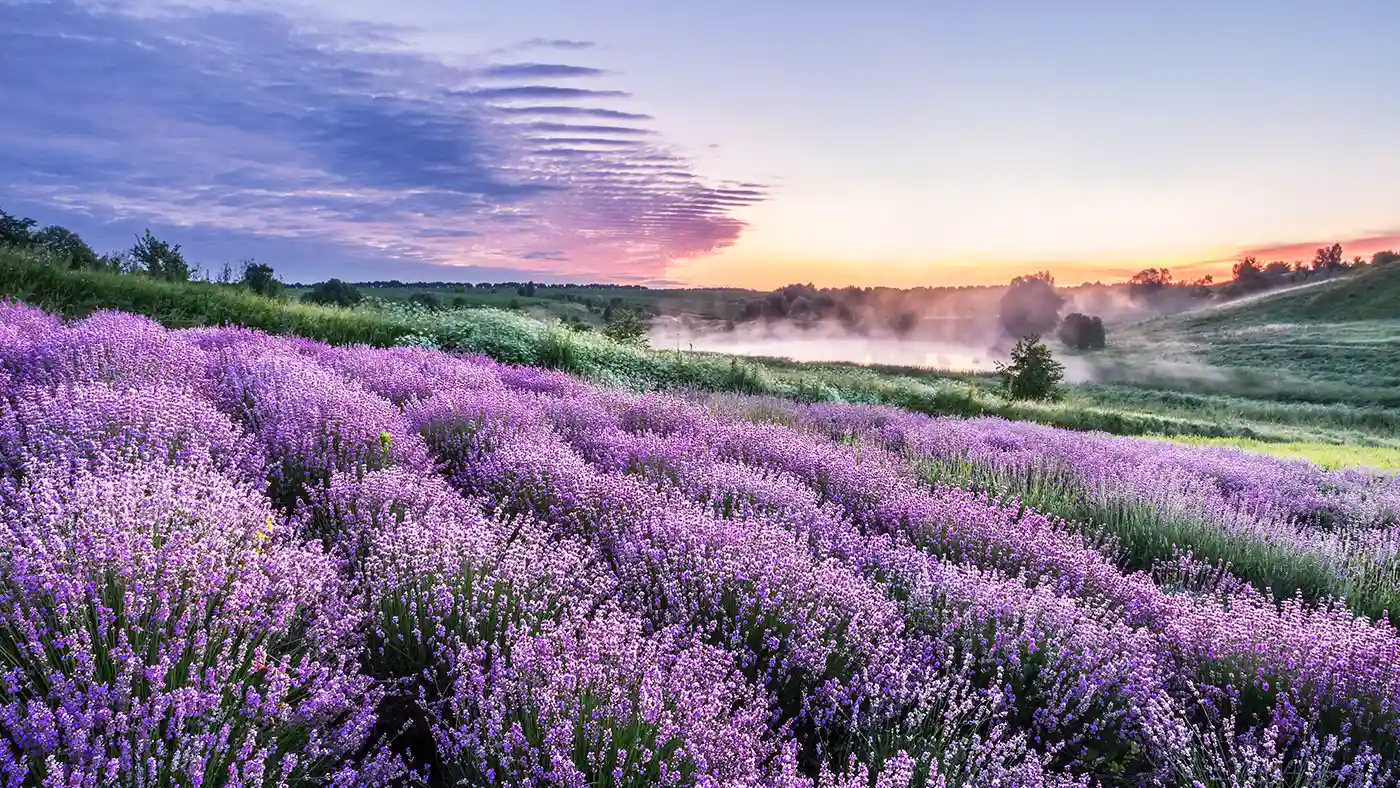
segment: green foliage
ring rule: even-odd
[[[151,278],[169,281],[189,281],[189,275],[193,271],[179,249],[179,244],[173,244],[154,237],[148,229],[145,235],[137,235],[135,244],[125,254],[133,268]]]
[[[302,302],[332,306],[351,307],[361,302],[363,297],[357,288],[336,278],[332,278],[316,285],[301,297]]]
[[[284,284],[276,278],[273,268],[266,264],[261,264],[250,260],[245,262],[240,283],[253,293],[269,298],[278,298],[284,290]]]
[[[1002,377],[1002,388],[1008,397],[1015,400],[1054,400],[1060,396],[1058,386],[1063,379],[1064,369],[1063,365],[1055,361],[1048,347],[1041,342],[1037,333],[1019,339],[1011,353],[1011,363],[1007,365],[998,363],[997,368]]]
[[[414,304],[429,310],[437,310],[442,308],[442,303],[438,296],[434,294],[426,292],[419,292],[411,295],[408,300],[409,303]]]
[[[639,344],[643,342],[647,332],[647,323],[642,316],[630,309],[617,309],[612,310],[603,329],[603,333],[610,338],[618,342]]]
[[[61,261],[66,262],[70,268],[82,268],[91,269],[103,267],[104,259],[99,257],[77,234],[61,226],[51,225],[43,228],[33,235],[33,244]]]
[[[1079,350],[1099,350],[1105,348],[1106,334],[1102,320],[1096,316],[1090,316],[1080,313],[1072,313],[1065,318],[1060,327],[1058,335],[1062,343],[1071,348]]]
[[[32,230],[38,222],[28,217],[17,217],[0,210],[0,245],[7,245],[22,248],[27,248],[33,244],[33,237]]]
[[[192,269],[180,251],[181,246],[158,239],[147,229],[143,236],[138,236],[136,242],[126,255],[135,269],[153,278],[173,282],[190,281]]]
[[[437,340],[434,336],[428,334],[416,333],[411,333],[400,337],[394,345],[402,347],[416,347],[434,350],[440,350],[442,349]]]

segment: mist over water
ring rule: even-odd
[[[927,331],[900,337],[891,332],[851,331],[834,322],[800,327],[784,322],[740,324],[729,331],[718,325],[697,325],[675,316],[665,316],[654,321],[649,338],[650,345],[657,349],[721,353],[757,357],[783,358],[799,362],[845,362],[866,365],[907,366],[961,372],[994,372],[996,362],[1007,359],[1006,348],[998,348],[995,330],[988,330],[983,341],[961,341]],[[965,325],[960,331],[944,333],[968,334]]]

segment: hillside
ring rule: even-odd
[[[1362,321],[1400,321],[1400,265],[1390,264],[1370,267],[1353,275],[1315,285],[1307,285],[1261,296],[1246,302],[1195,312],[1181,318],[1184,324],[1198,326],[1252,324],[1275,322],[1304,323],[1336,323]]]
[[[1393,265],[1370,269],[1335,281],[1301,287],[1187,313],[1148,321],[1119,333],[1114,363],[1130,369],[1149,370],[1171,368],[1193,371],[1181,376],[1180,386],[1194,389],[1211,388],[1290,401],[1373,406],[1386,409],[1400,408],[1400,267]],[[1160,375],[1152,385],[1165,385]]]

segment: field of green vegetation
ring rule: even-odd
[[[819,364],[658,349],[612,339],[584,328],[592,315],[582,298],[616,298],[618,290],[578,288],[573,301],[562,298],[571,288],[541,288],[533,299],[510,293],[463,287],[469,308],[422,308],[407,301],[414,288],[372,288],[365,302],[353,308],[321,306],[286,297],[264,298],[234,284],[162,281],[146,276],[67,268],[30,252],[0,249],[0,295],[71,317],[111,308],[148,315],[171,327],[233,324],[338,343],[383,346],[414,344],[479,354],[510,363],[537,365],[636,390],[691,389],[773,395],[792,400],[887,404],[931,415],[990,415],[1082,430],[1206,439],[1335,464],[1366,462],[1391,465],[1400,445],[1400,321],[1390,318],[1385,300],[1367,300],[1365,309],[1354,308],[1352,294],[1388,293],[1400,279],[1400,268],[1386,267],[1334,283],[1267,296],[1252,302],[1154,320],[1115,335],[1097,382],[1066,386],[1058,402],[1011,400],[1001,396],[995,375],[836,363]],[[657,299],[663,291],[621,290],[631,309],[641,293]],[[532,313],[512,307],[511,299],[546,305]],[[1344,323],[1305,323],[1349,313],[1357,319]],[[580,315],[572,326],[557,316],[561,308]],[[719,291],[687,298],[730,298]],[[1292,325],[1276,322],[1289,314],[1300,315]],[[1337,355],[1312,351],[1322,345]]]

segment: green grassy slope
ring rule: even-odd
[[[1310,285],[1138,324],[1115,337],[1117,362],[1125,369],[1189,370],[1194,364],[1202,375],[1160,374],[1155,386],[1271,399],[1275,401],[1390,410],[1400,408],[1400,265],[1391,264],[1322,284]]]

